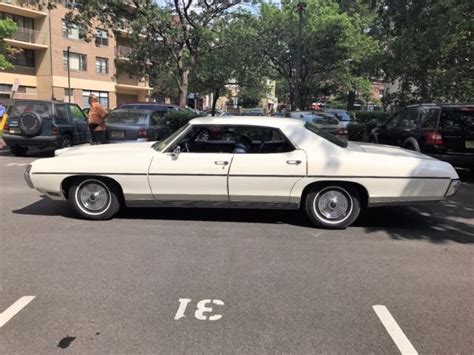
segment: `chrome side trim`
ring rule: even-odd
[[[445,198],[441,196],[419,197],[415,196],[413,197],[387,197],[369,198],[368,205],[369,207],[382,206],[396,205],[405,204],[415,204],[419,202],[421,203],[426,202],[435,202],[440,201]]]
[[[245,201],[234,202],[222,201],[217,201],[173,200],[144,201],[129,200],[125,202],[128,207],[165,207],[188,208],[207,208],[246,209],[297,209],[300,207],[296,204],[286,203],[280,203]]]

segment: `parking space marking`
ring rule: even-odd
[[[387,331],[398,348],[402,355],[417,355],[418,353],[404,333],[396,321],[384,305],[374,305],[373,308],[379,319],[384,326]]]
[[[35,298],[35,296],[24,296],[19,299],[2,313],[0,315],[0,328],[2,327],[19,312]]]

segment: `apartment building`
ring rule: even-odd
[[[150,88],[146,81],[123,73],[117,75],[116,66],[117,61],[126,60],[130,50],[129,32],[125,30],[111,31],[98,27],[90,33],[76,24],[66,22],[65,17],[74,2],[69,0],[61,2],[53,9],[38,8],[35,1],[0,0],[0,19],[10,18],[16,22],[17,30],[13,37],[4,41],[18,50],[13,61],[15,68],[0,71],[0,97],[8,97],[12,84],[17,77],[20,81],[20,87],[14,98],[31,99],[53,99],[78,103],[82,107],[87,107],[87,97],[94,92],[105,107],[113,108],[122,103],[149,100]]]

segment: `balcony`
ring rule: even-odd
[[[11,39],[5,39],[6,43],[12,46],[27,49],[48,49],[47,38],[46,33],[41,34],[40,32],[36,30],[19,27]]]
[[[131,47],[123,46],[119,45],[115,47],[115,55],[120,59],[124,60],[128,60],[128,58],[130,55],[132,50]]]
[[[48,16],[47,12],[38,9],[37,1],[31,0],[23,0],[21,3],[17,0],[0,0],[0,12],[3,12],[11,14],[33,18],[39,18]]]

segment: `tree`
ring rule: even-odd
[[[385,50],[383,60],[383,66],[387,79],[393,81],[398,80],[400,84],[400,90],[393,95],[393,99],[400,104],[421,101],[427,102],[436,101],[451,101],[456,102],[469,101],[474,98],[474,65],[473,61],[474,37],[472,25],[472,18],[474,14],[474,3],[469,0],[380,0],[375,2],[378,12],[377,30],[380,38],[383,42]]]
[[[266,69],[264,64],[258,56],[258,52],[254,51],[252,46],[248,45],[247,40],[255,29],[251,25],[253,20],[250,14],[244,12],[240,12],[235,14],[229,22],[221,24],[217,31],[211,48],[203,53],[199,58],[191,82],[191,86],[194,91],[203,94],[213,94],[212,111],[214,116],[217,101],[220,96],[227,91],[227,87],[230,85],[238,86],[239,96],[256,96],[260,98],[267,92],[266,77]]]
[[[181,106],[186,106],[189,87],[189,80],[199,57],[203,54],[203,50],[212,51],[217,44],[215,38],[217,29],[233,15],[228,10],[246,1],[238,0],[210,0],[204,1],[182,0],[172,0],[158,2],[150,0],[143,1],[133,0],[119,0],[115,1],[95,0],[84,2],[78,2],[77,7],[78,12],[70,16],[75,20],[92,27],[97,20],[112,29],[125,28],[132,30],[133,46],[133,52],[129,60],[135,72],[145,75],[150,78],[151,84],[155,85],[154,81],[159,80],[160,74],[165,73],[173,78],[179,94],[179,102]]]
[[[13,66],[8,59],[8,55],[11,51],[4,41],[5,38],[10,38],[16,31],[16,26],[15,22],[10,19],[0,20],[0,70],[4,70]]]
[[[254,47],[261,52],[262,57],[267,59],[276,76],[284,79],[289,90],[289,99],[294,108],[298,80],[300,80],[301,96],[305,105],[311,99],[322,94],[356,91],[367,91],[369,86],[369,75],[360,69],[367,59],[375,55],[378,50],[377,42],[367,34],[366,29],[371,20],[370,16],[364,17],[357,13],[351,14],[342,10],[336,1],[311,0],[306,2],[302,35],[302,56],[301,79],[297,78],[298,20],[298,14],[296,8],[298,1],[290,0],[282,0],[280,6],[269,4],[262,4],[260,14],[256,20],[256,25],[259,29],[258,34],[254,40],[258,44]]]

